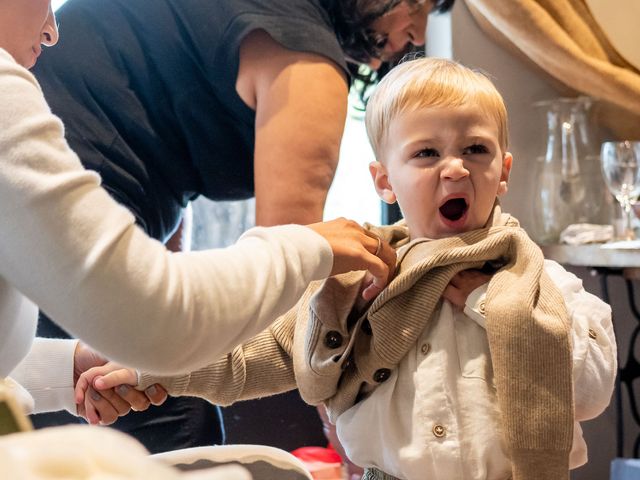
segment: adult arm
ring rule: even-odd
[[[100,187],[98,175],[84,169],[65,141],[61,122],[52,115],[33,76],[0,51],[0,159],[0,216],[3,220],[3,233],[0,240],[0,275],[36,303],[69,332],[116,361],[154,372],[171,373],[191,371],[211,362],[260,331],[295,303],[310,281],[328,276],[334,263],[331,248],[325,239],[308,228],[292,225],[268,229],[257,228],[244,235],[237,244],[227,249],[199,252],[171,253],[136,227],[132,215],[117,203]],[[365,255],[374,251],[378,242],[367,237]],[[348,255],[357,264],[367,256]]]
[[[274,225],[288,223],[306,224],[321,221],[326,196],[337,166],[340,144],[346,117],[348,86],[344,71],[326,57],[306,52],[297,52],[284,48],[262,30],[251,32],[243,41],[240,50],[240,63],[236,88],[244,102],[256,111],[254,166],[256,207],[256,221],[258,225]]]

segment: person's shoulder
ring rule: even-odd
[[[273,0],[269,2],[256,2],[252,0],[241,0],[232,7],[233,14],[228,20],[236,28],[229,28],[227,32],[246,31],[258,28],[262,29],[284,46],[293,50],[308,51],[337,57],[334,60],[341,65],[344,63],[344,56],[335,33],[332,16],[322,0]],[[245,28],[237,28],[240,24]],[[301,35],[302,30],[305,34]]]
[[[10,62],[15,63],[15,61],[11,55],[5,50],[2,48],[0,48],[0,63]]]
[[[34,76],[29,70],[18,64],[8,52],[0,48],[0,90],[2,97],[0,104],[0,125],[12,125],[18,120],[22,120],[24,113],[33,113],[48,112],[48,108],[45,101],[39,84]]]

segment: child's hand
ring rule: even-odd
[[[80,376],[76,384],[75,396],[79,414],[86,418],[89,423],[107,425],[116,421],[118,417],[126,414],[132,409],[137,411],[146,410],[150,403],[161,404],[166,398],[166,392],[160,386],[152,386],[145,392],[141,392],[130,387],[137,385],[137,375],[135,370],[124,368],[117,364],[111,362],[102,366],[89,369]]]
[[[131,408],[135,410],[142,410],[148,408],[149,402],[144,393],[132,389],[125,395],[120,395],[113,391],[109,391],[105,392],[101,395],[90,387],[87,394],[93,398],[92,406],[91,412],[97,411],[97,414],[100,418],[101,423],[112,423],[120,416],[128,413]],[[87,371],[94,367],[102,366],[107,363],[107,359],[80,342],[78,342],[74,354],[74,385],[77,385],[79,379],[85,371]],[[84,398],[84,391],[77,407],[77,414],[87,419],[87,413]]]
[[[460,309],[464,309],[468,296],[477,288],[490,281],[491,275],[484,274],[478,270],[473,269],[462,271],[455,275],[445,289],[442,296],[447,300],[455,307]]]

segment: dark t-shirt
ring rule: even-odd
[[[216,201],[253,197],[253,160],[255,112],[244,104],[235,90],[241,40],[251,31],[262,28],[287,49],[322,54],[346,70],[344,56],[336,39],[322,0],[69,0],[58,12],[60,43],[42,56],[34,70],[54,113],[63,118],[69,143],[87,167],[98,171],[111,194],[135,213],[140,224],[154,237],[163,239],[171,233],[186,202],[200,193]]]

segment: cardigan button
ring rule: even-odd
[[[330,349],[334,349],[339,348],[341,345],[342,347],[343,339],[342,335],[336,331],[329,331],[325,337],[324,343],[326,347]]]
[[[373,376],[373,380],[378,383],[381,383],[387,380],[390,376],[391,372],[390,370],[385,368],[377,369]]]
[[[364,333],[368,335],[372,335],[372,330],[370,322],[368,320],[364,320],[362,324],[361,325],[361,329]]]

